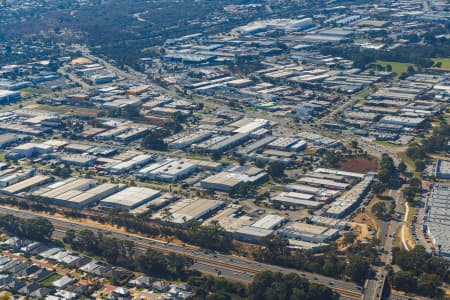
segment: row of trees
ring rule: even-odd
[[[393,287],[400,290],[417,293],[429,297],[439,297],[443,295],[442,289],[440,288],[443,282],[450,282],[450,274],[449,270],[450,262],[440,257],[432,256],[426,252],[425,248],[421,246],[416,246],[413,250],[409,251],[399,248],[393,248],[393,261],[396,265],[400,266],[402,270],[392,274],[392,283]]]
[[[446,150],[450,139],[450,125],[443,123],[440,126],[433,129],[431,136],[426,138],[422,140],[421,144],[415,143],[411,144],[407,149],[406,153],[409,157],[415,161],[422,160],[426,159],[428,154]]]
[[[174,254],[165,255],[161,253],[148,249],[143,255],[135,251],[135,244],[131,241],[121,240],[111,237],[107,237],[99,233],[96,234],[89,230],[84,230],[77,232],[70,229],[62,240],[69,245],[75,250],[84,252],[88,254],[103,258],[106,262],[116,265],[121,266],[134,271],[139,271],[151,276],[173,279],[182,278],[188,274],[188,267],[192,265],[192,260],[186,257]]]
[[[271,235],[263,240],[263,247],[254,254],[255,259],[259,261],[296,269],[317,273],[337,278],[342,278],[347,277],[357,283],[362,284],[367,276],[370,265],[375,259],[376,255],[375,247],[371,244],[363,245],[359,242],[351,245],[346,252],[341,257],[336,254],[337,249],[332,245],[326,250],[323,255],[316,255],[310,251],[286,251],[287,240],[279,236]]]
[[[305,279],[301,278],[299,275],[292,273],[284,275],[280,273],[266,272],[261,272],[256,275],[249,289],[249,300],[292,300],[296,299],[309,300],[335,300],[339,299],[339,295],[335,293],[327,286],[310,283]]]
[[[38,241],[46,241],[50,240],[53,232],[54,228],[51,222],[45,218],[40,217],[31,219],[24,219],[18,218],[12,215],[5,215],[0,217],[0,229],[6,233]]]
[[[160,222],[148,221],[144,218],[135,216],[126,211],[120,210],[112,210],[107,217],[97,216],[97,221],[111,224],[126,228],[130,232],[145,234],[149,236],[156,236],[160,235],[169,236],[175,236],[186,243],[199,246],[203,248],[225,252],[230,251],[234,248],[233,240],[230,234],[226,232],[223,228],[216,223],[213,223],[208,226],[202,226],[197,220],[189,220],[185,225],[181,225],[170,223],[173,218],[169,211],[164,214],[163,218]]]

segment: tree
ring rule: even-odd
[[[368,261],[364,258],[359,255],[354,255],[350,257],[349,262],[346,267],[346,274],[351,277],[352,281],[361,284],[365,281],[370,265]]]
[[[386,185],[391,185],[396,177],[397,173],[397,171],[392,158],[386,154],[383,154],[380,162],[378,174],[378,179],[379,177],[380,182]]]
[[[384,216],[386,215],[387,211],[386,204],[383,202],[378,202],[372,206],[371,211],[376,217],[380,219],[385,217]]]
[[[386,71],[388,72],[392,72],[392,66],[389,64],[387,64],[386,67]]]
[[[417,286],[417,281],[413,273],[406,271],[399,271],[394,274],[393,283],[393,285],[396,289],[404,291],[415,291]]]
[[[349,245],[353,244],[356,238],[355,234],[352,232],[348,232],[344,234],[344,236],[343,240],[344,244]]]
[[[435,297],[442,294],[442,290],[440,289],[441,283],[437,275],[433,274],[422,274],[418,277],[417,282],[417,292],[421,294],[422,295],[429,297]]]
[[[384,192],[386,188],[384,184],[383,184],[379,181],[375,181],[372,185],[372,190],[376,195],[380,194]]]
[[[398,170],[399,172],[404,173],[407,169],[407,168],[406,164],[402,161],[401,161],[398,166]]]
[[[351,146],[353,149],[357,149],[358,147],[358,142],[354,140],[351,141]]]
[[[219,151],[214,151],[213,153],[212,151],[211,158],[213,161],[217,161],[221,160],[222,156],[222,153]]]
[[[285,165],[282,163],[277,161],[273,161],[275,162],[270,163],[268,168],[268,172],[271,177],[274,178],[280,178],[285,176],[284,172],[285,170]]]
[[[292,273],[284,275],[280,273],[275,273],[268,271],[257,273],[255,276],[252,283],[249,288],[249,300],[294,300],[298,299],[307,300],[334,300],[340,297],[328,287],[318,284],[310,284],[307,280],[302,278],[298,275]]]
[[[420,160],[416,160],[418,161],[415,161],[415,168],[417,172],[421,172],[424,171],[426,166],[424,161]]]
[[[407,73],[408,75],[412,75],[415,74],[416,71],[413,66],[409,65],[407,69]]]
[[[160,134],[154,132],[150,132],[145,136],[144,137],[142,141],[142,147],[146,149],[150,149],[160,151],[167,151],[168,147],[167,143],[164,142],[163,137],[159,135]]]

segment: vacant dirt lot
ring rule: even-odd
[[[355,158],[348,158],[344,160],[341,164],[341,168],[346,171],[364,173],[370,171],[377,171],[378,169],[378,165],[376,162],[363,157],[357,157]]]

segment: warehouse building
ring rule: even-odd
[[[51,181],[51,177],[43,175],[37,175],[30,178],[28,178],[22,181],[9,186],[3,189],[3,192],[10,194],[16,194],[28,191],[39,186],[47,183]]]
[[[61,155],[59,160],[63,163],[76,166],[83,167],[91,166],[95,163],[96,159],[96,157],[95,156],[87,155],[75,154],[71,154],[73,155]]]
[[[171,215],[168,221],[181,224],[185,223],[191,220],[195,220],[202,221],[208,218],[224,206],[225,202],[217,200],[203,199],[191,199],[182,199],[174,203],[163,210],[160,211],[153,216],[153,218],[158,219],[162,219],[166,218],[163,212],[167,209],[169,210]]]
[[[374,174],[367,174],[362,181],[357,184],[351,189],[335,200],[326,211],[324,215],[328,217],[335,218],[343,218],[357,208],[370,189],[370,186],[374,178]]]
[[[427,200],[426,207],[426,216],[423,229],[427,232],[433,244],[441,256],[447,259],[450,259],[450,186],[448,185],[436,184],[433,188]]]
[[[450,178],[450,161],[442,160],[438,160],[436,163],[435,173],[435,177],[441,179],[449,180]]]
[[[189,147],[194,144],[196,144],[205,140],[211,137],[212,136],[212,132],[207,130],[201,130],[194,132],[178,139],[170,143],[169,142],[169,147],[175,149],[183,149]]]
[[[131,171],[132,170],[145,165],[152,161],[156,158],[156,155],[141,154],[141,155],[134,156],[134,157],[126,161],[116,164],[115,164],[110,167],[109,168],[109,172],[113,173],[114,174],[120,174]]]
[[[346,190],[350,185],[346,183],[339,182],[332,180],[317,178],[306,176],[308,177],[303,177],[298,180],[299,183],[305,184],[317,187],[321,187],[330,189],[339,190]]]
[[[161,195],[160,191],[149,188],[141,187],[129,187],[104,199],[100,200],[100,206],[109,208],[113,208],[134,209],[150,201],[155,199]]]
[[[425,118],[415,117],[407,117],[399,116],[387,115],[389,116],[385,116],[381,119],[380,119],[379,123],[398,125],[410,127],[417,127],[422,124],[425,120]]]
[[[339,236],[339,230],[322,226],[320,226],[304,223],[297,222],[293,222],[288,224],[278,231],[280,234],[288,238],[300,240],[313,243],[322,243],[334,240]]]
[[[7,147],[21,142],[28,138],[28,137],[24,135],[20,135],[16,134],[4,133],[6,134],[0,134],[0,149],[6,148]]]
[[[16,91],[4,90],[0,90],[0,104],[7,104],[18,101],[21,99],[21,95],[20,92]]]
[[[213,175],[201,181],[200,184],[202,188],[228,192],[238,187],[240,184],[248,182],[253,185],[257,185],[262,183],[267,179],[268,175],[264,170],[255,167],[245,166],[235,166],[215,175]]]
[[[87,152],[94,147],[94,146],[86,144],[72,143],[65,146],[64,149],[65,152],[73,153],[77,153],[79,154]]]
[[[17,153],[19,156],[29,158],[34,156],[53,152],[53,147],[42,143],[41,144],[35,143],[26,143],[13,148],[12,151],[13,153]]]
[[[262,239],[274,233],[274,231],[270,229],[267,229],[250,226],[242,226],[242,227],[236,230],[233,235],[235,239],[244,242],[257,244],[261,242]]]
[[[66,193],[61,196],[57,199],[58,204],[65,206],[79,209],[83,209],[93,204],[97,201],[101,199],[109,196],[115,193],[120,191],[124,186],[109,183],[105,183],[87,190],[83,192],[73,192]]]
[[[271,214],[267,215],[266,215],[251,225],[253,227],[261,228],[266,229],[271,229],[273,230],[278,228],[284,224],[287,220],[286,218],[278,215]]]
[[[292,209],[307,208],[317,208],[323,204],[322,202],[316,201],[314,195],[295,192],[283,192],[271,198],[271,202],[279,204]]]
[[[198,166],[190,161],[182,159],[177,159],[167,158],[152,164],[138,171],[137,174],[139,177],[154,180],[168,182],[175,182],[185,178],[189,176],[198,170]]]
[[[80,178],[70,178],[65,180],[57,182],[33,192],[33,195],[43,197],[50,199],[54,203],[60,205],[67,205],[67,201],[71,198],[82,193],[82,192],[94,187],[96,185],[96,181],[92,179]]]
[[[229,150],[243,143],[249,139],[250,138],[250,134],[245,132],[243,133],[238,133],[229,137],[228,137],[221,141],[217,143],[213,144],[209,147],[208,146],[207,151],[212,152],[224,152]]]
[[[205,221],[202,225],[209,225],[213,222],[217,221],[218,223],[225,231],[233,233],[237,230],[243,226],[247,226],[254,222],[253,218],[249,216],[243,214],[241,205],[234,204],[230,204],[225,208],[219,211],[213,216]]]

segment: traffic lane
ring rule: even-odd
[[[354,292],[359,292],[360,288],[356,284],[307,272],[303,272],[293,269],[284,268],[277,266],[255,262],[250,260],[224,255],[221,254],[219,260],[226,263],[231,262],[238,265],[255,268],[256,271],[268,270],[273,272],[290,273],[297,273],[312,281],[326,285],[329,285],[330,282],[335,282],[334,286]],[[154,240],[150,240],[147,238],[141,238],[131,234],[121,232],[106,230],[102,228],[97,228],[90,225],[86,225],[66,220],[61,220],[48,217],[55,225],[63,227],[69,227],[75,230],[89,229],[96,232],[100,232],[115,237],[126,240],[137,241],[150,247],[156,247],[161,248],[167,251],[174,250],[183,252],[190,255],[189,251],[199,251],[172,244]],[[26,212],[10,208],[0,207],[0,211],[1,211],[7,214],[13,214],[30,218],[38,216],[36,213]],[[205,254],[203,251],[203,254],[197,254],[200,258],[204,257],[218,259],[219,255],[216,257],[212,254]]]
[[[252,283],[254,275],[244,272],[236,271],[229,270],[224,268],[212,266],[212,265],[201,263],[203,262],[196,262],[189,268],[199,271],[203,273],[208,274],[215,276],[223,277],[227,279],[248,283]]]

